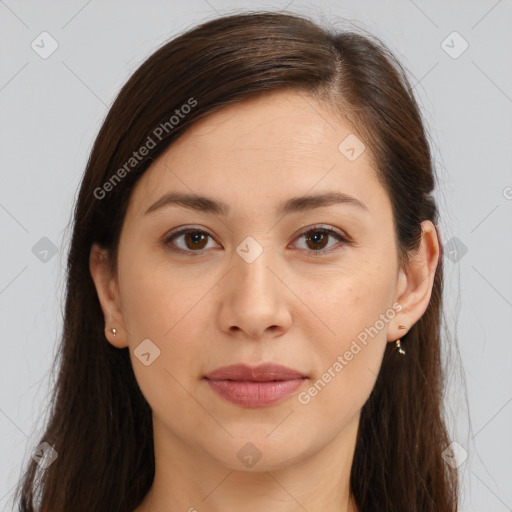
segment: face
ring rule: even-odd
[[[115,326],[120,334],[108,340],[119,347],[128,345],[136,379],[153,412],[153,421],[173,451],[202,457],[225,467],[251,470],[245,455],[261,457],[256,469],[268,470],[307,458],[355,430],[361,409],[373,389],[387,342],[401,337],[396,325],[404,322],[399,313],[407,282],[399,267],[390,199],[378,181],[368,150],[354,159],[351,150],[340,151],[339,145],[355,131],[311,97],[288,91],[274,93],[226,108],[195,125],[149,168],[133,190],[121,234],[118,256],[118,272],[108,283],[115,301],[108,308],[106,294],[96,280],[108,327]],[[204,377],[219,368],[240,364],[256,366],[271,362],[296,371],[300,375],[261,373],[262,383],[249,382],[235,373],[231,382],[225,374],[215,382]],[[190,195],[194,201],[178,203],[160,199],[168,193]],[[337,193],[344,201],[305,200],[305,197]],[[200,195],[225,206],[225,211],[217,210]]]

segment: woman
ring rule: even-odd
[[[431,154],[416,101],[401,65],[378,39],[352,32],[331,33],[300,16],[275,13],[249,13],[223,17],[203,24],[165,44],[142,64],[119,93],[97,137],[79,190],[69,257],[64,331],[51,416],[36,457],[28,468],[18,490],[20,511],[275,511],[457,511],[457,473],[441,456],[450,444],[442,414],[443,377],[440,359],[440,317],[442,310],[442,261]]]

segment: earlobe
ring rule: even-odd
[[[399,295],[396,300],[401,304],[403,309],[396,318],[396,324],[404,324],[410,327],[419,320],[426,310],[430,301],[435,276],[440,256],[440,250],[437,230],[434,224],[428,220],[422,222],[422,233],[421,244],[417,252],[411,255],[409,264],[406,269],[400,271]],[[388,341],[393,341],[405,334],[396,328],[396,332],[388,332]]]
[[[97,244],[93,244],[90,252],[89,265],[90,273],[95,285],[96,290],[105,321],[105,334],[107,341],[118,348],[123,348],[128,345],[119,300],[118,288],[115,276],[112,276],[110,272],[108,250],[102,248]]]

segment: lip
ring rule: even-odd
[[[244,364],[239,364],[223,367],[216,370],[205,375],[205,378],[213,381],[224,380],[251,381],[264,382],[282,380],[288,380],[304,378],[308,376],[301,372],[281,365],[270,363],[264,363],[254,367]]]
[[[308,377],[299,371],[280,365],[269,363],[265,363],[254,367],[242,364],[223,367],[207,374],[204,378],[213,391],[229,402],[246,407],[260,407],[272,404],[282,400],[295,392],[304,382]]]

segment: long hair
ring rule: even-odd
[[[301,15],[270,12],[248,12],[213,19],[189,30],[163,45],[134,72],[113,102],[94,143],[76,199],[67,268],[63,333],[53,366],[58,372],[42,442],[48,443],[59,456],[45,469],[31,459],[15,492],[20,512],[132,512],[148,493],[155,475],[151,410],[139,388],[132,369],[128,348],[117,349],[105,340],[103,315],[89,268],[89,253],[94,242],[110,250],[112,268],[115,272],[120,232],[132,189],[151,163],[191,126],[220,109],[274,90],[290,89],[318,98],[350,124],[372,154],[379,178],[391,199],[400,265],[407,265],[408,255],[420,246],[422,221],[428,219],[437,226],[438,210],[432,195],[436,179],[425,127],[404,68],[378,38],[352,30],[338,32],[321,27]],[[442,452],[450,444],[443,416],[444,375],[440,355],[440,320],[442,312],[442,261],[440,257],[427,310],[402,339],[408,356],[398,359],[391,343],[387,343],[382,366],[372,393],[362,409],[350,480],[351,491],[361,512],[452,512],[457,510],[457,472],[443,461]],[[146,156],[134,159],[133,152],[143,146],[150,148]]]

